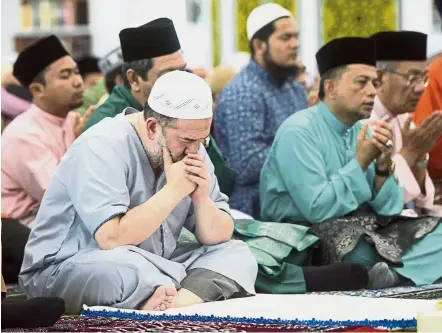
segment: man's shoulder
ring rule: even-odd
[[[96,108],[93,114],[93,116],[103,114],[113,114],[114,116],[121,112],[126,106],[128,106],[126,102],[122,97],[122,96],[115,92],[115,89],[109,96],[101,105]]]
[[[240,97],[238,101],[241,102],[243,96],[254,96],[255,98],[259,98],[259,94],[258,96],[257,93],[262,93],[264,89],[263,83],[261,79],[257,74],[250,70],[246,67],[233,78],[229,83],[223,90],[221,94],[220,101],[225,101],[235,99],[235,100]]]
[[[130,160],[130,155],[136,153],[136,149],[132,149],[131,142],[133,142],[130,132],[130,125],[119,116],[114,118],[107,118],[100,122],[84,133],[69,147],[60,164],[60,174],[65,174],[65,172],[71,168],[71,163],[76,163],[75,160],[84,161],[93,164],[97,167],[103,163],[116,165],[123,161],[123,164]],[[77,170],[81,173],[83,171]]]
[[[318,111],[316,105],[308,108],[301,110],[295,113],[289,117],[284,121],[280,127],[280,132],[289,133],[295,133],[300,132],[298,133],[308,132],[312,130],[317,121],[317,113]]]
[[[127,107],[129,106],[128,102],[124,99],[120,93],[118,93],[118,90],[114,89],[105,102],[95,109],[85,126],[84,131],[88,130],[90,128],[103,120],[104,118],[111,117],[111,118],[116,116],[120,113]]]
[[[77,141],[81,139],[84,140],[96,140],[94,139],[103,140],[108,142],[112,142],[115,140],[120,140],[124,139],[126,140],[130,137],[129,132],[130,128],[130,124],[125,120],[123,115],[121,114],[114,117],[107,117],[94,126],[89,130],[82,134]]]
[[[21,139],[25,140],[30,137],[40,136],[45,134],[44,129],[40,125],[34,115],[30,112],[27,111],[17,117],[7,126],[2,134],[2,143],[10,140]]]

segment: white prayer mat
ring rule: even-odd
[[[391,328],[415,327],[418,313],[434,310],[437,302],[433,300],[423,300],[357,297],[353,296],[323,295],[274,295],[260,294],[253,297],[229,300],[220,302],[206,303],[185,308],[170,309],[163,312],[159,312],[132,310],[126,310],[109,307],[84,307],[82,315],[89,316],[115,317],[120,319],[145,320],[169,320],[217,322],[222,321],[271,324],[275,323],[303,325],[309,326],[318,325],[354,325]]]

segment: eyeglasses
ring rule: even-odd
[[[407,82],[407,86],[415,86],[420,83],[424,83],[424,87],[427,87],[429,82],[429,77],[426,75],[406,74],[400,73],[392,70],[384,69],[387,72],[395,74],[400,76],[404,78]]]

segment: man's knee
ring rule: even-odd
[[[241,263],[242,269],[248,269],[255,268],[257,271],[257,264],[256,260],[251,251],[248,245],[242,241],[238,240],[231,240],[228,242],[224,243],[214,246],[214,249],[220,257],[226,258],[228,257],[235,261],[231,262],[237,262]]]
[[[361,239],[353,250],[345,256],[344,255],[343,262],[356,263],[360,264],[364,266],[368,269],[372,268],[375,264],[381,260],[374,247],[374,246],[363,239]]]
[[[114,263],[77,263],[66,263],[59,273],[56,283],[52,289],[52,295],[61,297],[66,301],[66,313],[79,313],[83,304],[90,306],[111,306],[122,302],[135,292],[139,283],[138,273],[134,268]]]

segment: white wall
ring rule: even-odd
[[[118,33],[124,28],[138,26],[156,18],[164,16],[170,18],[174,21],[186,59],[191,67],[212,67],[212,41],[210,0],[203,0],[202,19],[198,24],[187,23],[186,12],[186,0],[89,0],[90,16],[90,30],[92,37],[92,50],[95,55],[102,56],[109,51],[119,45]],[[319,0],[298,0],[298,19],[301,33],[300,38],[301,43],[300,56],[310,72],[316,72],[316,67],[314,55],[319,47]],[[442,34],[439,27],[435,31],[432,19],[432,0],[401,0],[401,29],[422,31],[429,34],[429,42],[433,45],[442,45]],[[3,61],[14,49],[13,37],[19,30],[20,26],[19,22],[20,16],[19,8],[20,0],[1,0],[1,53]],[[231,58],[236,51],[235,0],[220,0],[222,61]]]
[[[429,55],[433,55],[438,51],[442,51],[442,34],[440,26],[434,26],[432,12],[432,0],[402,0],[401,5],[401,30],[410,30],[419,31],[428,34],[428,51]]]
[[[1,0],[1,19],[0,17],[1,25],[1,49],[2,63],[9,62],[10,60],[6,58],[15,50],[14,40],[13,40],[15,33],[19,31],[20,27],[20,0]]]
[[[92,53],[97,56],[102,56],[119,45],[119,33],[123,28],[139,26],[159,17],[168,17],[173,20],[177,30],[183,50],[190,66],[195,67],[199,66],[210,67],[212,58],[210,0],[203,0],[202,16],[202,21],[197,24],[186,22],[186,0],[89,0],[89,28],[92,38]],[[3,59],[14,50],[13,36],[20,31],[20,0],[1,0],[1,54]]]
[[[319,11],[319,4],[318,0],[299,0],[297,4],[298,12],[297,16],[300,32],[300,58],[306,67],[308,72],[312,74],[317,74],[317,69],[315,55],[320,46],[320,24],[319,20],[320,16]]]
[[[180,0],[89,0],[90,16],[90,32],[93,37],[92,46],[93,53],[98,56],[102,56],[119,45],[119,39],[118,34],[123,28],[139,26],[159,17],[167,17],[173,20],[184,53],[189,66],[194,67],[201,66],[210,67],[211,61],[211,30],[210,1],[203,1],[202,16],[202,21],[197,24],[193,24],[186,21],[186,1]]]

